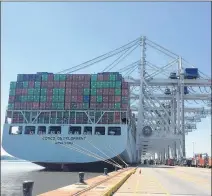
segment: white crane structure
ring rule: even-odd
[[[101,71],[110,71],[121,64],[121,68],[115,70],[125,74],[125,80],[130,83],[131,92],[130,96],[131,100],[131,109],[135,114],[137,118],[137,134],[136,138],[137,148],[137,160],[140,161],[141,156],[152,156],[156,153],[159,159],[164,160],[171,157],[179,160],[186,157],[185,140],[185,135],[193,131],[197,128],[196,123],[201,122],[201,119],[206,117],[211,114],[211,78],[204,74],[198,70],[198,76],[194,78],[185,77],[185,68],[195,68],[183,58],[143,36],[141,37],[117,49],[86,62],[68,69],[64,70],[58,73],[70,73],[75,72],[115,56],[121,55]],[[138,48],[142,49],[137,53],[136,62],[134,59],[129,63],[131,54]],[[122,62],[127,59],[128,64],[124,67]],[[136,72],[137,76],[132,75]]]

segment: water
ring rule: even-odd
[[[34,181],[33,194],[33,196],[52,190],[78,182],[78,172],[52,172],[42,171],[43,168],[34,164],[27,162],[16,162],[2,161],[1,164],[1,196],[22,196],[22,182],[26,180],[30,180]],[[90,173],[86,172],[85,175],[85,179],[91,178],[100,175],[100,173]]]

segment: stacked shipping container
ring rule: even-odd
[[[19,74],[17,78],[17,82],[11,82],[10,85],[9,101],[8,108],[10,110],[86,110],[90,109],[101,110],[127,110],[129,106],[129,90],[128,83],[125,82],[120,74],[116,72],[107,72],[90,75],[88,74],[60,74],[46,73],[41,72],[36,74]],[[43,114],[38,120],[44,123],[48,121],[61,122],[72,122],[76,120],[78,122],[83,122],[88,120],[86,115],[83,113],[78,113],[77,116],[70,116],[68,120],[66,116],[55,116],[53,113],[50,120]],[[120,116],[120,112],[115,113],[108,113],[103,116],[101,123],[109,123],[120,120],[124,116]],[[102,115],[97,113],[95,118],[97,119]]]

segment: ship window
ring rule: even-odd
[[[10,126],[9,133],[11,135],[18,135],[22,134],[23,127],[21,126]]]
[[[69,128],[69,132],[68,133],[72,135],[80,135],[81,133],[81,127],[79,126],[72,126]]]
[[[30,135],[34,135],[35,133],[35,126],[26,126],[25,128],[25,132],[23,133]]]
[[[121,127],[108,127],[108,135],[121,135]]]
[[[50,126],[48,132],[48,134],[61,134],[61,126]]]
[[[84,134],[87,135],[92,135],[92,127],[88,126],[85,126],[84,129]]]
[[[39,135],[46,134],[46,126],[38,126],[38,132],[37,132]]]
[[[95,127],[95,135],[105,135],[105,127]]]

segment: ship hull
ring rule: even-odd
[[[123,166],[125,163],[130,164],[136,163],[136,154],[135,141],[132,135],[131,130],[127,125],[118,125],[121,129],[121,135],[82,135],[68,135],[68,125],[63,125],[61,135],[39,135],[35,133],[34,135],[27,135],[23,133],[18,135],[10,135],[9,132],[10,124],[4,124],[2,146],[6,152],[18,158],[32,162],[51,170],[62,170],[60,169],[76,170],[81,169],[90,171],[93,170],[101,170],[105,167],[112,169],[115,166],[111,164],[111,159]],[[42,124],[37,124],[31,126],[45,126]],[[112,126],[118,126],[117,125],[109,125]],[[108,125],[101,125],[107,127]]]

